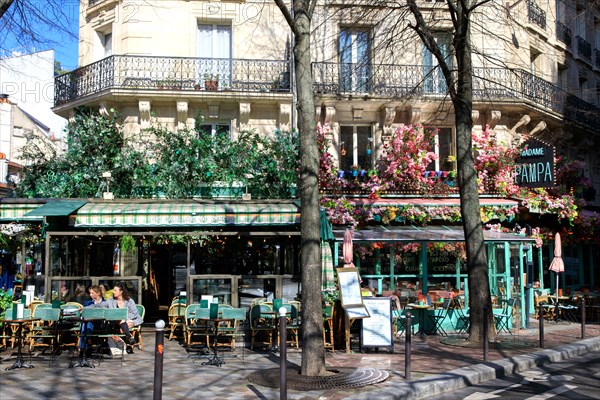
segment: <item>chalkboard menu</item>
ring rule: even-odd
[[[362,319],[361,348],[371,347],[380,348],[388,347],[390,352],[393,352],[393,345],[391,305],[391,299],[388,297],[365,297],[363,302],[371,317]]]

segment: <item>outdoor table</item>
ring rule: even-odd
[[[28,318],[6,319],[6,318],[2,321],[8,324],[15,324],[18,326],[16,332],[18,333],[17,338],[17,345],[18,343],[17,352],[17,358],[13,365],[5,369],[8,370],[23,368],[34,368],[34,366],[30,364],[25,363],[22,352],[22,337],[23,325],[34,322],[40,320],[40,318]]]
[[[212,323],[214,328],[212,337],[213,341],[213,355],[208,358],[207,361],[202,363],[202,365],[214,365],[218,367],[225,363],[223,359],[218,356],[218,335],[219,333],[218,328],[220,323],[226,322],[230,323],[236,321],[232,318],[198,318],[199,321],[203,321],[208,323]]]
[[[95,368],[91,361],[87,360],[86,349],[87,351],[87,339],[88,331],[86,328],[87,323],[102,322],[105,320],[102,318],[92,318],[84,319],[82,316],[76,319],[81,322],[81,340],[83,345],[80,349],[79,360],[73,361],[69,364],[69,368],[82,367]]]
[[[424,305],[414,304],[408,304],[407,307],[418,310],[419,316],[419,330],[416,335],[425,336],[425,331],[424,326],[425,320],[424,315],[425,317],[425,310],[433,308],[433,306],[425,304]]]

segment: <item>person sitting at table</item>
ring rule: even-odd
[[[126,308],[128,312],[127,320],[122,320],[119,325],[121,331],[125,336],[125,340],[128,345],[135,345],[135,340],[129,329],[135,326],[140,326],[143,322],[143,320],[139,314],[135,303],[128,292],[126,287],[120,283],[116,283],[112,291],[113,293],[113,297],[99,303],[90,305],[89,307],[118,308]]]
[[[94,285],[89,288],[89,293],[90,299],[86,301],[84,305],[85,307],[104,302],[104,297],[103,295],[105,291],[103,286]],[[88,337],[93,332],[94,328],[94,322],[88,322],[81,325],[83,326],[81,328],[82,337]],[[84,341],[80,341],[80,349],[82,350],[87,348],[88,343],[84,343]]]

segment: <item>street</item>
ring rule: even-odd
[[[600,352],[595,351],[564,361],[548,364],[500,379],[489,381],[483,384],[439,396],[432,396],[437,400],[453,400],[458,399],[471,400],[504,399],[543,400],[550,399],[554,400],[567,399],[600,399]]]

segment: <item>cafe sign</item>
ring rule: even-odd
[[[515,164],[515,183],[521,187],[536,188],[542,188],[554,186],[555,182],[554,157],[554,147],[535,139],[528,139],[522,146]]]

